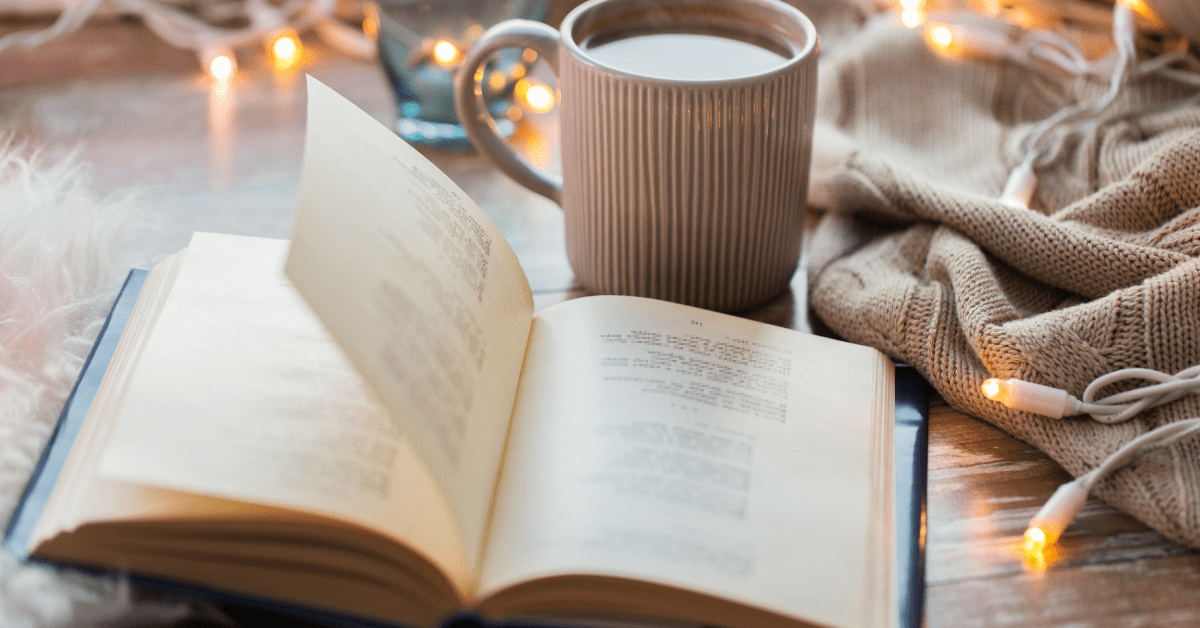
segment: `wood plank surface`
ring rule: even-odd
[[[389,126],[395,111],[380,70],[373,63],[347,58],[306,39],[312,53],[301,70],[281,75],[251,54],[241,59],[242,69],[230,90],[217,88],[193,66],[133,22],[115,20],[39,49],[37,67],[13,70],[10,57],[0,56],[0,132],[40,150],[51,162],[72,153],[91,168],[99,193],[136,196],[148,235],[131,245],[130,256],[146,265],[183,246],[194,229],[287,238],[298,185],[304,122],[304,73],[312,74]],[[930,418],[926,551],[926,623],[935,628],[984,626],[1200,626],[1200,553],[1169,541],[1094,498],[1044,560],[1028,560],[1018,544],[1030,516],[1068,476],[1043,454],[982,421],[957,411],[935,397]],[[426,150],[426,154],[482,206],[511,242],[527,272],[539,308],[585,293],[571,274],[563,243],[561,211],[552,203],[511,182],[475,153]],[[746,316],[806,331],[821,327],[809,319],[802,272],[787,293]],[[557,133],[552,116],[527,123],[517,142],[552,165],[556,159]],[[102,68],[74,62],[99,41],[111,46]]]

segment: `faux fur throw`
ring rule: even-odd
[[[0,139],[0,521],[7,521],[36,463],[130,263],[113,257],[121,250],[135,257],[136,246],[121,241],[136,236],[131,203],[127,198],[97,199],[89,188],[85,171],[70,159],[51,165],[41,164],[33,154]],[[220,617],[212,608],[163,597],[149,597],[135,593],[119,578],[99,578],[20,562],[8,552],[0,552],[0,626],[7,628],[34,628],[98,626],[169,626],[189,617]]]
[[[813,237],[809,300],[819,317],[845,339],[874,346],[915,366],[954,408],[986,420],[1043,450],[1076,477],[1093,468],[1123,443],[1159,425],[1200,415],[1200,396],[1189,396],[1117,425],[1102,425],[1087,417],[1054,420],[1010,410],[981,396],[980,383],[988,377],[1019,378],[1064,389],[1078,397],[1094,378],[1124,367],[1144,367],[1173,373],[1200,362],[1200,106],[1154,107],[1190,96],[1195,89],[1161,79],[1134,79],[1119,93],[1115,111],[1129,114],[1095,126],[1067,144],[1060,158],[1043,168],[1030,210],[997,202],[1009,172],[1023,159],[1016,145],[1030,127],[1069,103],[1101,94],[1108,86],[1102,80],[1072,82],[1059,75],[1018,64],[944,58],[930,51],[920,32],[879,20],[831,51],[822,67],[811,201],[828,210]],[[1200,549],[1200,437],[1190,437],[1140,458],[1098,485],[1095,494],[1174,540]]]

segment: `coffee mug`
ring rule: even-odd
[[[456,110],[474,145],[516,181],[558,203],[564,210],[568,258],[578,279],[591,291],[657,298],[722,311],[745,310],[785,291],[798,265],[804,225],[815,99],[818,38],[812,22],[798,10],[777,0],[591,0],[571,11],[557,30],[537,22],[511,20],[490,28],[474,46],[455,81]],[[506,143],[482,104],[478,75],[492,53],[507,47],[530,47],[550,63],[558,79],[562,151],[562,177],[535,167]]]

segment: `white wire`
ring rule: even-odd
[[[1190,394],[1200,394],[1200,365],[1196,365],[1173,375],[1150,369],[1138,368],[1121,369],[1100,377],[1087,386],[1081,398],[1081,411],[1088,414],[1099,423],[1113,424],[1123,422],[1144,410],[1165,404]],[[1096,399],[1100,390],[1114,383],[1127,380],[1136,380],[1156,382],[1152,385],[1137,388]]]
[[[1129,111],[1112,111],[1112,106],[1125,86],[1133,79],[1154,75],[1179,83],[1200,88],[1200,60],[1193,55],[1176,52],[1165,53],[1139,64],[1136,47],[1137,26],[1133,8],[1119,1],[1113,7],[1112,36],[1116,52],[1115,56],[1092,63],[1071,43],[1059,35],[1043,30],[1028,31],[1018,42],[1010,58],[1024,65],[1036,67],[1045,63],[1078,79],[1109,76],[1109,88],[1101,95],[1069,104],[1032,126],[1016,146],[1022,156],[1018,166],[1014,168],[999,199],[1006,204],[1027,208],[1037,186],[1037,169],[1048,166],[1060,158],[1069,141],[1106,123],[1159,111],[1195,104],[1200,98],[1200,92],[1189,97],[1166,103],[1147,103]],[[1009,192],[1018,178],[1023,195],[1014,199]]]
[[[1064,37],[1051,31],[1037,29],[1026,31],[1016,43],[1015,58],[1031,65],[1037,65],[1029,62],[1044,61],[1057,67],[1064,72],[1073,75],[1086,75],[1092,71],[1093,65],[1079,50]]]
[[[1033,154],[1035,167],[1044,167],[1057,159],[1072,134],[1097,122],[1102,113],[1112,104],[1133,73],[1136,62],[1136,24],[1132,8],[1118,2],[1114,5],[1112,30],[1116,51],[1115,67],[1110,76],[1109,87],[1103,94],[1095,98],[1076,102],[1061,109],[1035,125],[1022,141],[1020,146],[1027,159]],[[1060,130],[1047,147],[1040,146],[1051,131]],[[1063,39],[1055,48],[1060,48],[1066,43]],[[1093,68],[1084,65],[1085,71]]]
[[[12,33],[0,38],[0,53],[9,48],[31,49],[57,37],[73,32],[89,18],[99,7],[103,0],[82,0],[77,4],[66,7],[51,26],[39,31],[20,31]]]
[[[234,48],[260,40],[284,29],[303,30],[331,17],[336,7],[336,0],[285,0],[277,6],[263,0],[198,0],[193,4],[175,0],[107,0],[119,12],[138,16],[157,36],[175,47],[191,49],[200,54],[215,48]],[[95,12],[104,0],[80,0],[64,9],[52,25],[42,30],[13,32],[0,38],[0,53],[9,48],[31,49],[77,29]],[[328,37],[327,43],[340,48],[345,45],[351,53],[360,56],[365,54],[364,43],[355,36],[351,42],[344,31],[337,31],[336,35]],[[208,20],[229,20],[241,18],[249,23],[244,27],[224,28],[213,24]],[[332,29],[318,29],[318,34],[329,33]]]
[[[1118,449],[1094,469],[1080,476],[1075,481],[1080,482],[1085,489],[1090,491],[1094,485],[1110,473],[1126,465],[1135,458],[1156,448],[1164,447],[1200,430],[1200,418],[1191,418],[1167,424],[1154,429],[1131,440]]]

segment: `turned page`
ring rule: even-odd
[[[890,478],[890,441],[892,365],[873,349],[674,304],[628,297],[587,297],[552,306],[535,317],[481,578],[480,595],[535,578],[560,574],[598,574],[644,579],[725,597],[830,626],[888,625],[880,610],[890,583],[890,507],[883,478]]]
[[[453,523],[445,501],[411,444],[400,434],[323,326],[282,274],[288,243],[281,240],[196,233],[185,253],[167,298],[126,380],[107,392],[113,403],[93,403],[87,425],[102,432],[111,420],[110,434],[82,438],[71,454],[80,453],[86,471],[92,446],[98,454],[98,474],[80,473],[81,484],[56,487],[76,494],[61,496],[63,528],[106,518],[145,519],[227,515],[250,516],[271,511],[256,504],[289,508],[359,524],[412,545],[434,559],[453,578],[467,561],[459,538],[445,529]],[[248,503],[231,509],[217,497]],[[130,329],[122,342],[139,340]]]
[[[445,493],[458,522],[472,565],[481,544],[506,436],[532,318],[532,294],[515,255],[484,213],[447,177],[402,139],[339,95],[310,77],[308,120],[303,177],[286,272],[334,336],[403,431],[411,438]]]

